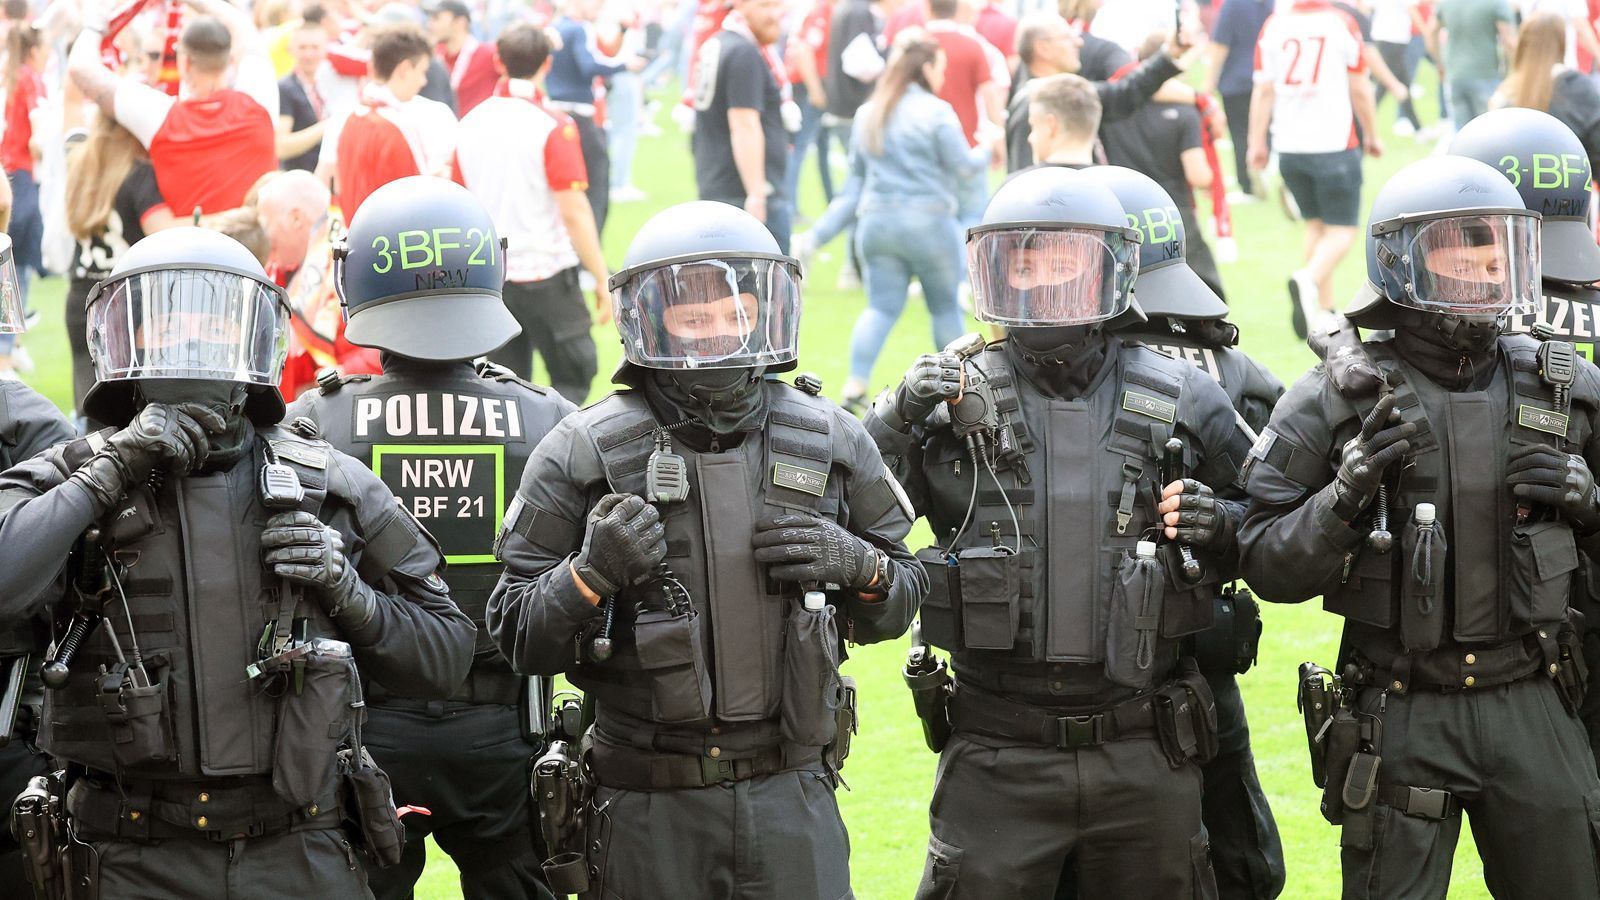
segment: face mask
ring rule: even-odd
[[[1445,346],[1467,354],[1483,353],[1493,348],[1503,330],[1504,320],[1494,317],[1445,315],[1435,316],[1437,320],[1435,326]]]
[[[1437,383],[1454,390],[1463,390],[1471,387],[1493,370],[1495,347],[1503,326],[1502,320],[1490,317],[1470,317],[1414,312],[1406,317],[1396,330],[1396,346],[1405,360]]]
[[[149,379],[140,383],[138,390],[141,405],[153,403],[202,406],[219,414],[227,424],[222,434],[208,434],[205,469],[212,471],[226,469],[243,457],[246,444],[252,430],[243,410],[248,389],[243,383],[203,379]]]
[[[1080,325],[1074,326],[1022,327],[1007,330],[1007,336],[1023,351],[1022,355],[1027,362],[1038,364],[1062,363],[1080,346],[1084,344],[1087,337],[1095,330],[1093,326]]]
[[[730,434],[759,427],[764,420],[766,409],[765,392],[761,384],[762,368],[741,368],[685,370],[652,370],[650,383],[656,386],[667,400],[687,415],[701,422],[715,434]]]

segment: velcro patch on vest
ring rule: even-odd
[[[273,440],[269,442],[272,448],[278,456],[305,466],[309,468],[321,470],[327,468],[328,460],[328,454],[326,450],[291,441]]]
[[[804,468],[786,463],[775,462],[772,480],[774,485],[788,488],[819,497],[824,495],[828,477],[828,473]]]
[[[1518,413],[1518,425],[1557,436],[1565,437],[1568,433],[1569,415],[1533,406],[1521,404]]]
[[[1174,423],[1176,418],[1176,404],[1130,390],[1125,390],[1123,398],[1123,408],[1128,411],[1143,415],[1169,423]]]

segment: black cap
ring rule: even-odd
[[[430,16],[440,13],[449,13],[457,17],[471,19],[471,12],[468,6],[461,0],[434,0],[424,4],[423,9]]]

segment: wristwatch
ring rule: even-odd
[[[859,589],[860,593],[883,595],[888,593],[890,586],[890,577],[891,569],[889,555],[873,547],[875,577],[870,585]]]

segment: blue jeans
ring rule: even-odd
[[[631,167],[637,140],[638,125],[643,106],[643,80],[639,74],[623,71],[611,76],[607,98],[607,146],[610,159],[609,188],[614,189],[631,184]]]
[[[834,189],[823,142],[825,138],[821,123],[823,110],[810,102],[807,89],[803,83],[796,83],[793,88],[794,98],[802,113],[800,129],[793,137],[785,178],[784,192],[787,197],[795,199],[797,208],[798,184],[807,154],[815,144],[819,147],[820,178],[826,199],[830,202],[834,195]]]
[[[965,331],[965,321],[958,304],[957,294],[965,259],[964,246],[956,218],[909,205],[893,213],[869,213],[858,220],[855,233],[868,305],[855,324],[852,334],[850,376],[866,382],[889,333],[904,309],[911,277],[919,280],[932,320],[934,344],[940,348],[959,337]]]
[[[1500,83],[1498,78],[1450,78],[1450,103],[1452,120],[1456,129],[1460,129],[1472,119],[1488,110],[1489,100]]]
[[[30,286],[34,275],[42,273],[42,252],[41,247],[43,223],[38,186],[31,171],[18,170],[7,174],[13,196],[12,215],[7,232],[13,242],[13,260],[17,275],[23,312],[27,311]],[[0,355],[9,354],[17,341],[14,334],[0,335]]]

